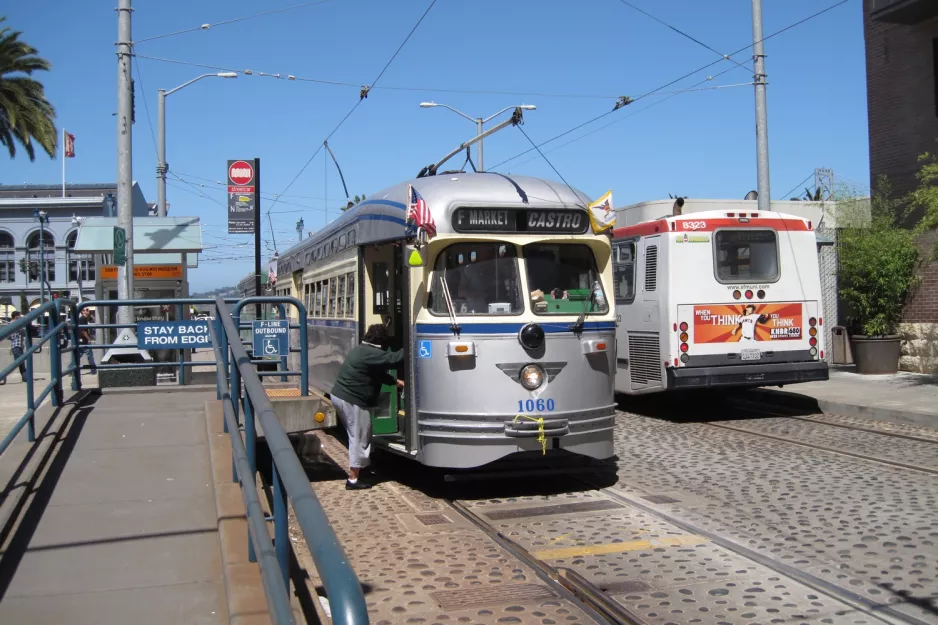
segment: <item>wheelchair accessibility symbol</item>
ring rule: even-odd
[[[274,355],[272,356],[280,355],[280,343],[278,337],[265,337],[263,341],[263,351],[264,355]]]
[[[425,359],[430,359],[432,356],[432,345],[431,341],[427,340],[422,340],[418,342],[418,358]]]

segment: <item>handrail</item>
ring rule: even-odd
[[[252,304],[275,303],[280,304],[279,308],[282,319],[289,321],[284,313],[283,304],[288,303],[293,305],[298,311],[298,317],[301,322],[295,326],[289,323],[287,327],[299,329],[299,346],[301,379],[300,386],[301,395],[308,396],[308,352],[307,345],[308,329],[305,321],[307,317],[307,311],[304,305],[296,298],[280,296],[254,296],[238,300],[231,314],[239,320],[237,326],[239,331],[241,330],[240,315],[242,309],[245,305]],[[283,369],[287,370],[287,366],[284,357]]]
[[[245,408],[252,407],[252,414],[245,410],[246,430],[249,422],[255,419],[260,422],[272,457],[275,492],[281,484],[287,496],[292,502],[296,518],[306,541],[330,602],[333,623],[337,625],[363,625],[369,622],[364,595],[361,585],[318,499],[313,491],[294,449],[270,402],[257,374],[240,340],[239,330],[220,296],[216,301],[217,319],[226,335],[232,358],[233,378],[239,377],[245,392]],[[229,432],[240,439],[239,430],[233,427],[229,423]],[[280,504],[275,494],[275,508]],[[243,485],[249,483],[242,478]]]
[[[265,593],[272,622],[276,625],[295,623],[287,585],[281,573],[275,550],[266,525],[265,514],[259,500],[252,469],[248,460],[244,443],[241,438],[224,367],[216,367],[217,382],[223,404],[224,419],[231,439],[235,475],[240,484],[252,544],[257,546],[257,558]],[[216,328],[217,323],[210,323],[209,328],[217,362],[223,362],[223,351]]]
[[[28,442],[35,442],[35,422],[36,406],[41,404],[49,395],[54,406],[62,405],[62,381],[63,375],[74,372],[74,364],[63,373],[61,365],[62,346],[59,338],[69,330],[69,321],[60,321],[60,306],[65,305],[74,306],[74,301],[59,299],[45,302],[15,321],[0,328],[0,343],[16,332],[24,330],[24,346],[22,355],[14,358],[10,365],[0,371],[0,380],[5,380],[21,364],[25,364],[26,371],[25,380],[27,399],[27,408],[25,413],[14,425],[0,443],[0,456],[5,451],[23,428],[27,427]],[[39,394],[35,396],[33,355],[47,342],[50,346],[50,361],[51,369],[49,382]],[[48,312],[51,317],[51,322],[45,333],[39,336],[35,343],[28,329],[34,320],[44,317]]]

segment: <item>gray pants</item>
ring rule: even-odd
[[[348,436],[349,458],[349,467],[354,468],[363,468],[370,466],[370,457],[372,438],[372,427],[371,416],[368,410],[361,408],[332,395],[331,399],[339,418],[345,427]]]

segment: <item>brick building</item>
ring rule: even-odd
[[[938,151],[938,14],[938,0],[864,0],[864,29],[866,48],[871,184],[882,174],[889,177],[896,195],[903,195],[915,188],[919,154]],[[938,371],[938,263],[930,263],[923,272],[923,280],[905,311],[903,332],[907,339],[903,347],[903,369]],[[922,239],[922,251],[928,253],[935,241],[935,235]]]

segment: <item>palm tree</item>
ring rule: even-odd
[[[29,77],[35,71],[48,71],[51,67],[48,61],[36,55],[36,49],[19,40],[20,33],[4,26],[0,31],[0,145],[6,146],[12,159],[16,156],[16,142],[22,145],[31,161],[35,160],[35,146],[36,142],[50,157],[55,158],[57,143],[57,131],[54,124],[55,110],[45,97],[43,84]],[[0,26],[7,18],[0,17]]]

